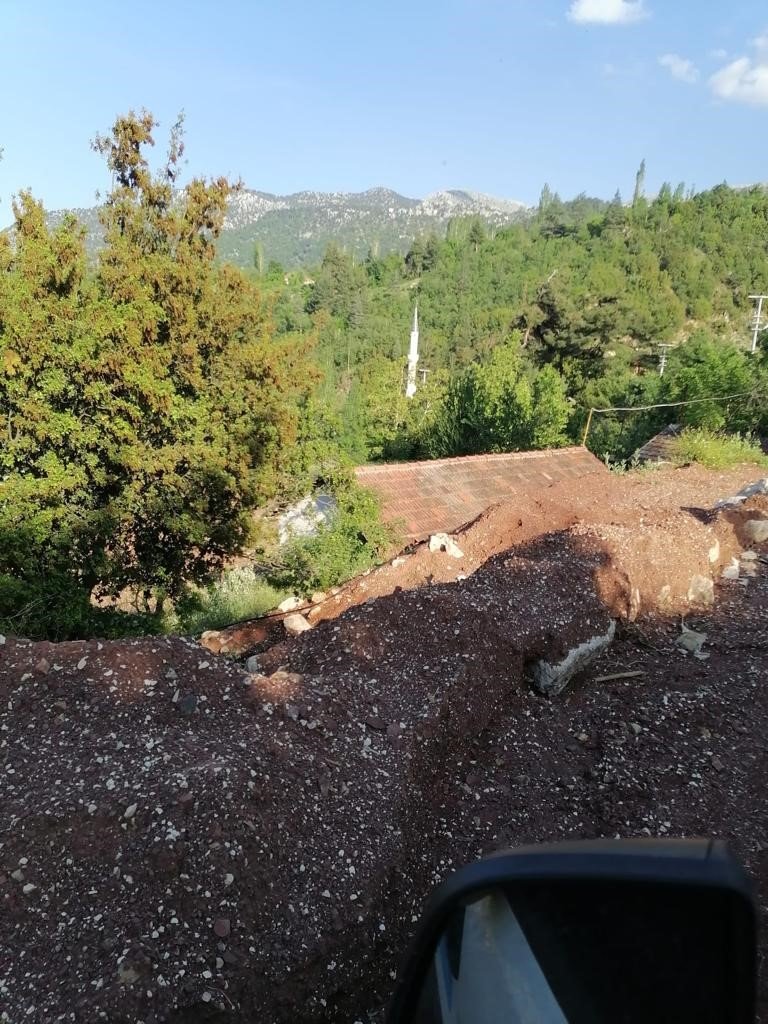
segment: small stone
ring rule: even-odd
[[[699,607],[711,607],[714,603],[714,584],[712,579],[699,574],[692,577],[687,594],[689,605]]]
[[[171,667],[165,672],[165,678],[169,680],[176,680],[178,677],[176,671]]]
[[[312,629],[312,625],[307,620],[304,616],[298,613],[295,613],[287,616],[283,621],[283,626],[288,636],[295,637],[302,633]]]
[[[232,885],[234,881],[234,875],[230,873],[226,873],[224,877],[224,885],[228,887]]]
[[[371,729],[378,731],[383,731],[387,728],[385,722],[377,716],[372,715],[365,718],[365,724]]]
[[[707,638],[707,634],[684,628],[680,636],[677,641],[677,646],[693,654],[700,652]]]
[[[77,666],[78,670],[83,670],[86,666],[88,662],[87,657],[83,657],[78,661]]]
[[[37,889],[36,885],[32,883],[28,883],[23,886],[22,890],[23,894],[28,895]]]
[[[300,711],[298,707],[294,705],[290,704],[286,704],[285,709],[285,713],[288,718],[294,721],[298,720],[300,716]]]
[[[259,674],[261,668],[259,655],[251,655],[246,662],[246,671],[251,674]]]
[[[22,882],[25,876],[22,870],[16,868],[11,874],[11,878],[18,882]]]
[[[130,985],[136,982],[139,978],[139,974],[133,966],[125,962],[123,962],[118,965],[117,972],[117,978],[119,983],[125,985]]]
[[[642,727],[639,723],[631,722],[630,727],[635,736],[639,736],[642,731]]]
[[[322,603],[327,600],[328,595],[324,592],[318,591],[312,594],[311,599],[311,604],[318,604]]]
[[[50,663],[47,659],[43,657],[36,663],[35,667],[35,671],[41,674],[48,674],[50,670]]]
[[[185,715],[191,715],[196,711],[198,704],[198,696],[192,693],[188,693],[178,701],[178,707],[180,712]]]
[[[438,533],[431,536],[429,540],[429,549],[431,553],[443,552],[454,558],[459,559],[464,558],[464,553],[456,543],[453,538],[446,533]]]
[[[741,562],[748,562],[757,561],[759,557],[757,553],[752,550],[746,550],[741,553],[740,558]]]
[[[6,644],[6,638],[4,635],[0,634],[0,646],[2,646]]]
[[[718,560],[720,556],[720,545],[718,540],[716,539],[713,544],[708,553],[708,559],[710,564],[714,565]]]
[[[768,542],[768,519],[755,519],[747,521],[744,527],[744,532],[747,538],[754,543],[764,543]]]
[[[721,759],[716,755],[711,758],[712,765],[718,772],[723,771],[725,767]]]
[[[130,819],[134,817],[138,808],[138,803],[133,803],[127,807],[124,813],[123,817],[126,819]]]
[[[212,997],[211,993],[207,990],[203,992],[201,997],[203,1002],[207,1003],[211,1001]]]
[[[722,570],[722,578],[728,580],[738,580],[740,573],[740,565],[739,560],[734,557],[729,565]]]
[[[302,607],[304,602],[298,597],[294,595],[286,599],[278,605],[277,612],[286,613],[293,612]]]
[[[229,937],[231,929],[230,920],[229,918],[217,918],[213,924],[213,931],[216,936],[223,939]]]
[[[224,966],[224,961],[221,957],[217,957],[215,961],[215,965],[217,970],[221,970]]]

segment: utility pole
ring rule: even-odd
[[[659,350],[659,377],[663,376],[667,365],[668,353],[674,346],[668,343],[659,343],[657,346]]]
[[[768,300],[768,295],[762,294],[758,295],[751,295],[748,297],[756,303],[756,307],[751,324],[753,331],[753,335],[751,349],[751,354],[756,352],[760,333],[768,324],[763,313],[763,306],[765,301]]]

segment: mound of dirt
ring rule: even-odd
[[[718,538],[720,562],[741,543],[745,516],[760,516],[765,498],[716,515],[684,512],[737,491],[754,473],[739,478],[684,478],[676,511],[664,475],[645,474],[617,489],[611,519],[571,521],[510,551],[489,552],[466,580],[405,589],[362,603],[261,655],[258,676],[181,638],[46,645],[9,638],[0,646],[0,752],[3,786],[0,828],[0,1010],[10,1022],[296,1021],[349,1023],[384,1005],[420,906],[433,885],[460,864],[499,847],[566,837],[707,834],[731,839],[768,899],[766,749],[768,690],[761,684],[768,641],[768,581],[758,557],[746,578],[717,584],[720,601],[706,616],[687,620],[708,634],[701,659],[678,647],[679,624],[655,617],[626,623],[612,647],[556,701],[534,694],[525,678],[535,659],[556,659],[589,629],[603,630],[631,590],[633,537],[668,525],[675,542],[662,551],[688,574]],[[658,587],[657,568],[646,571],[649,595]],[[642,675],[595,682],[628,671]]]

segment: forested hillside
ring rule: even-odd
[[[110,135],[95,140],[114,182],[99,216],[104,243],[95,262],[88,258],[85,227],[69,216],[52,229],[41,204],[26,192],[15,199],[13,232],[0,236],[0,560],[0,631],[59,637],[158,627],[162,611],[192,602],[245,549],[268,560],[270,583],[299,592],[326,587],[376,562],[391,538],[379,522],[373,497],[352,485],[348,468],[353,462],[548,447],[579,441],[590,407],[645,405],[735,395],[730,401],[594,418],[589,444],[599,455],[619,461],[667,421],[745,432],[768,431],[766,346],[749,354],[750,293],[768,290],[768,193],[760,188],[740,192],[723,186],[696,196],[667,188],[650,204],[642,196],[642,174],[631,206],[581,197],[565,204],[545,188],[539,208],[526,222],[492,230],[479,218],[453,218],[444,238],[433,234],[414,239],[405,255],[356,257],[333,243],[317,267],[288,273],[274,262],[244,271],[216,259],[233,188],[226,179],[179,181],[183,150],[181,124],[171,132],[168,159],[156,174],[148,161],[156,122],[147,113],[117,118]],[[336,495],[336,518],[321,536],[278,553],[257,535],[257,511],[274,510],[315,487]],[[414,399],[404,398],[405,359],[413,310],[418,303],[421,328],[421,379]],[[664,378],[657,373],[657,342],[675,342]],[[144,617],[125,619],[117,609],[127,593]]]
[[[749,356],[751,293],[768,290],[768,193],[763,187],[737,191],[724,185],[698,195],[665,186],[651,203],[642,196],[642,168],[634,201],[625,205],[617,195],[610,204],[583,197],[564,203],[545,187],[538,210],[529,222],[489,232],[479,220],[454,220],[444,240],[434,235],[415,239],[407,255],[359,260],[330,245],[320,266],[307,275],[264,275],[262,284],[271,297],[277,330],[313,336],[323,381],[312,416],[356,458],[420,457],[567,443],[580,437],[589,407],[646,404],[755,391],[753,398],[646,414],[595,418],[589,444],[600,454],[621,460],[656,429],[672,419],[741,431],[765,429],[764,353]],[[411,317],[417,303],[421,327],[421,368],[430,371],[412,402],[402,396]],[[664,379],[657,372],[659,341],[674,343]]]

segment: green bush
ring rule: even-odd
[[[192,592],[179,601],[174,612],[166,619],[165,628],[167,632],[185,634],[198,634],[210,629],[218,629],[236,623],[260,617],[276,607],[286,595],[285,591],[277,590],[251,568],[245,567],[226,572],[205,590]]]
[[[32,640],[47,639],[55,642],[93,637],[114,638],[152,634],[160,631],[161,619],[159,615],[146,612],[131,612],[113,608],[102,608],[92,605],[85,592],[72,587],[71,579],[66,575],[49,575],[32,582],[0,573],[0,633],[21,636]]]
[[[395,541],[395,533],[391,528],[381,522],[377,500],[372,493],[360,487],[350,477],[341,477],[330,489],[337,506],[331,520],[312,537],[298,539],[286,545],[282,552],[279,566],[271,571],[269,579],[273,585],[308,597],[312,592],[325,590],[367,570],[381,562]]]
[[[712,469],[725,469],[748,463],[768,468],[768,457],[764,455],[758,442],[749,435],[717,433],[698,428],[691,428],[683,431],[671,446],[671,458],[677,464],[685,464],[695,462]]]

